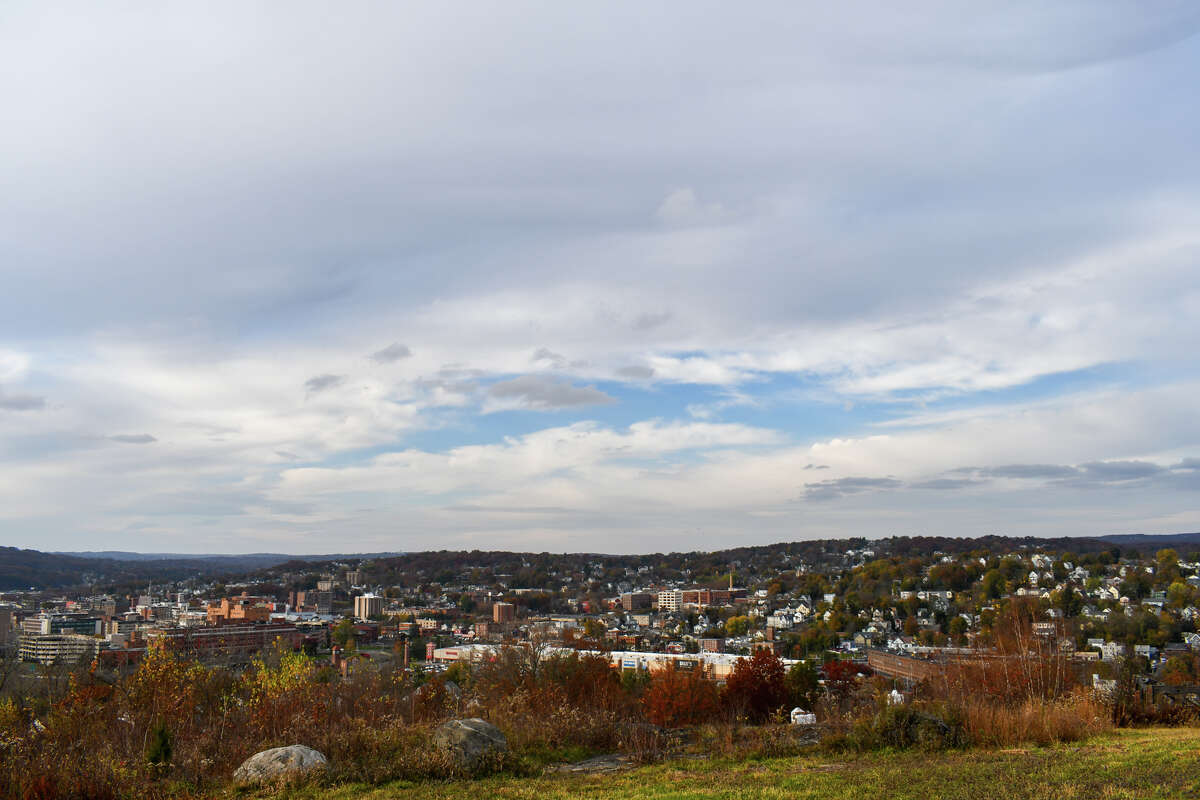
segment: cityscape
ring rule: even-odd
[[[153,3],[9,0],[0,7],[0,779],[0,800],[620,800],[663,799],[1162,800],[1200,795],[1200,226],[1200,4],[1187,0],[988,0],[684,2],[354,2]]]
[[[538,643],[606,656],[614,669],[652,670],[680,664],[723,682],[737,661],[763,649],[791,662],[829,657],[853,660],[889,678],[912,680],[928,672],[929,666],[966,655],[987,641],[1001,609],[1018,603],[1027,608],[1033,633],[1101,681],[1110,680],[1111,664],[1138,656],[1146,683],[1200,683],[1200,636],[1195,625],[1200,603],[1200,540],[1200,535],[1168,538],[1191,544],[1148,551],[1096,539],[1058,542],[1075,550],[1056,550],[1032,542],[894,539],[804,543],[726,553],[633,557],[590,555],[428,553],[418,567],[402,556],[338,562],[292,562],[239,576],[151,585],[136,593],[60,593],[50,590],[6,591],[0,611],[0,640],[19,661],[46,666],[93,663],[117,671],[136,666],[152,646],[165,644],[202,660],[241,664],[277,644],[345,665],[349,656],[389,661],[436,674],[457,661],[488,661],[500,648]]]

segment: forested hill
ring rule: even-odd
[[[958,554],[976,551],[994,553],[1030,548],[1082,553],[1114,548],[1150,552],[1166,547],[1200,546],[1200,534],[1134,535],[1052,538],[989,536],[972,538],[915,536],[872,539],[809,540],[732,548],[721,551],[624,555],[589,553],[528,553],[501,551],[441,551],[312,555],[258,554],[230,555],[143,554],[114,551],[95,553],[52,553],[0,546],[0,590],[51,589],[92,586],[99,589],[192,579],[227,579],[283,572],[311,572],[332,569],[334,564],[365,564],[371,580],[383,585],[405,585],[417,578],[420,582],[468,579],[473,569],[512,576],[512,585],[542,586],[544,575],[586,571],[591,567],[641,570],[649,576],[678,578],[711,583],[726,580],[732,569],[741,585],[784,567],[837,563],[847,551],[873,550],[880,556],[926,558],[935,553]]]
[[[100,587],[173,581],[200,576],[217,576],[241,570],[228,563],[201,557],[188,559],[136,560],[104,558],[93,558],[0,546],[0,590],[67,588],[94,585]]]

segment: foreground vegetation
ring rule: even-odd
[[[1132,672],[1104,695],[1081,682],[1069,659],[1030,634],[1031,617],[1015,607],[986,655],[949,664],[902,697],[864,665],[838,660],[789,667],[767,649],[739,662],[721,686],[697,670],[617,671],[598,655],[540,649],[535,644],[502,648],[488,662],[458,663],[437,675],[358,659],[338,666],[282,647],[241,669],[199,664],[158,643],[129,675],[106,675],[94,664],[57,686],[47,683],[34,693],[0,699],[0,796],[25,800],[208,797],[228,792],[233,771],[247,756],[271,747],[301,742],[327,755],[331,767],[304,790],[325,793],[347,786],[444,792],[465,791],[455,781],[473,777],[514,796],[538,796],[547,765],[618,752],[628,764],[674,763],[646,773],[645,785],[619,778],[607,789],[675,796],[683,785],[700,796],[734,796],[758,775],[768,785],[847,780],[853,789],[921,766],[921,780],[966,782],[1003,779],[1012,766],[1005,749],[1042,747],[1021,773],[1075,781],[1072,763],[1082,757],[1099,760],[1080,780],[1104,773],[1110,755],[1117,773],[1135,766],[1128,738],[1104,739],[1118,725],[1190,721],[1171,708],[1145,704],[1145,695],[1133,691]],[[447,720],[479,716],[500,728],[509,747],[471,775],[435,742],[434,729]],[[1190,727],[1187,735],[1164,734],[1146,753],[1195,749]],[[816,728],[782,724],[795,705],[816,711]],[[572,784],[549,781],[547,791],[573,792]],[[1098,742],[1081,750],[1053,750],[1082,742]]]
[[[1081,743],[1017,749],[974,749],[936,753],[887,751],[844,756],[821,753],[797,757],[739,761],[725,759],[681,761],[646,767],[615,775],[525,777],[498,776],[478,781],[455,781],[432,784],[396,783],[382,786],[348,785],[337,787],[308,786],[281,793],[283,797],[343,800],[457,800],[461,798],[594,798],[598,800],[623,800],[627,798],[762,798],[876,800],[883,797],[899,800],[950,800],[1002,796],[1011,800],[1172,798],[1200,796],[1200,776],[1195,767],[1200,754],[1200,728],[1121,729]]]

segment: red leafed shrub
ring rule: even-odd
[[[712,720],[720,710],[719,695],[716,685],[698,672],[678,669],[672,664],[654,674],[642,697],[643,708],[649,720],[658,726],[673,727],[701,724]]]
[[[860,684],[860,673],[869,674],[872,670],[862,665],[850,661],[832,660],[826,662],[822,667],[822,672],[825,678],[825,686],[831,696],[839,705],[845,702],[854,692]]]
[[[788,705],[789,695],[785,679],[785,669],[783,663],[775,653],[761,649],[750,658],[740,660],[727,680],[723,699],[726,706],[732,713],[745,716],[754,721],[763,721]]]

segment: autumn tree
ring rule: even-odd
[[[715,684],[698,671],[677,669],[676,665],[670,664],[665,668],[653,674],[642,696],[642,704],[648,719],[655,724],[664,727],[676,727],[699,724],[712,719],[719,710],[719,695]]]
[[[853,693],[859,684],[859,674],[861,667],[851,661],[837,660],[826,661],[822,667],[826,688],[832,697],[839,705],[845,702]]]
[[[785,671],[783,663],[773,651],[763,649],[756,652],[752,657],[739,660],[727,680],[723,699],[727,708],[736,713],[744,714],[753,721],[763,721],[788,704],[789,694],[785,679]]]

